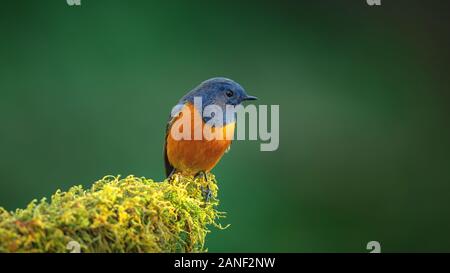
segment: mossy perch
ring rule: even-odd
[[[172,181],[156,182],[149,179],[130,176],[124,178],[108,176],[98,181],[89,189],[85,190],[80,186],[71,187],[67,192],[57,191],[48,203],[44,198],[40,201],[34,200],[24,209],[18,209],[14,212],[9,212],[0,207],[0,252],[69,252],[67,245],[74,240],[80,247],[80,252],[205,252],[205,238],[211,225],[222,228],[217,220],[225,215],[215,209],[218,204],[217,195],[217,186],[214,176],[210,175],[208,181],[201,178],[195,179],[178,176]],[[205,191],[209,187],[212,197],[206,202]]]

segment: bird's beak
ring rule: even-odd
[[[250,96],[248,95],[242,100],[246,101],[257,100],[258,98],[254,96]]]

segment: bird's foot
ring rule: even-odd
[[[212,192],[209,187],[208,185],[206,189],[202,187],[201,190],[202,188],[202,193],[205,199],[205,202],[209,202],[209,200],[210,200],[212,196]]]
[[[178,173],[174,168],[168,177],[167,180],[170,182],[178,182],[179,180],[179,175]]]
[[[201,179],[203,179],[204,182],[206,182],[206,188],[203,186],[201,186],[202,194],[204,197],[205,202],[209,202],[212,196],[212,192],[208,184],[210,182],[206,171],[200,171],[194,176],[194,180]]]
[[[209,183],[207,173],[205,171],[201,171],[197,173],[194,177],[194,179],[197,179],[203,176],[203,178],[207,183],[208,181]]]

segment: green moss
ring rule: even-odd
[[[155,182],[149,179],[130,176],[124,178],[108,176],[98,181],[89,189],[85,190],[80,186],[71,187],[67,192],[57,191],[48,203],[45,199],[40,201],[34,200],[24,209],[18,209],[14,212],[9,212],[0,207],[0,252],[68,252],[67,247],[70,241],[75,241],[81,246],[81,252],[200,252],[205,251],[205,237],[209,231],[208,227],[212,225],[222,228],[217,220],[225,215],[214,208],[218,205],[217,194],[217,186],[214,176],[210,175],[208,181],[177,176],[173,181]],[[206,202],[204,191],[208,187],[211,191],[211,198]]]

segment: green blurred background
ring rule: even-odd
[[[214,170],[220,184],[221,209],[229,214],[223,222],[232,226],[224,231],[215,230],[208,236],[207,247],[213,252],[366,252],[367,241],[380,241],[383,252],[450,251],[450,123],[448,70],[449,66],[448,4],[444,1],[382,1],[381,7],[369,7],[364,0],[338,1],[158,1],[82,0],[82,7],[69,7],[65,1],[10,0],[1,2],[0,17],[0,205],[10,210],[24,206],[33,198],[48,197],[57,189],[79,184],[86,186],[107,174],[133,174],[159,180],[163,178],[162,148],[165,124],[171,108],[183,94],[202,81],[214,76],[225,76],[240,82],[249,93],[260,98],[259,104],[280,104],[280,148],[274,152],[260,152],[257,141],[238,141]]]

